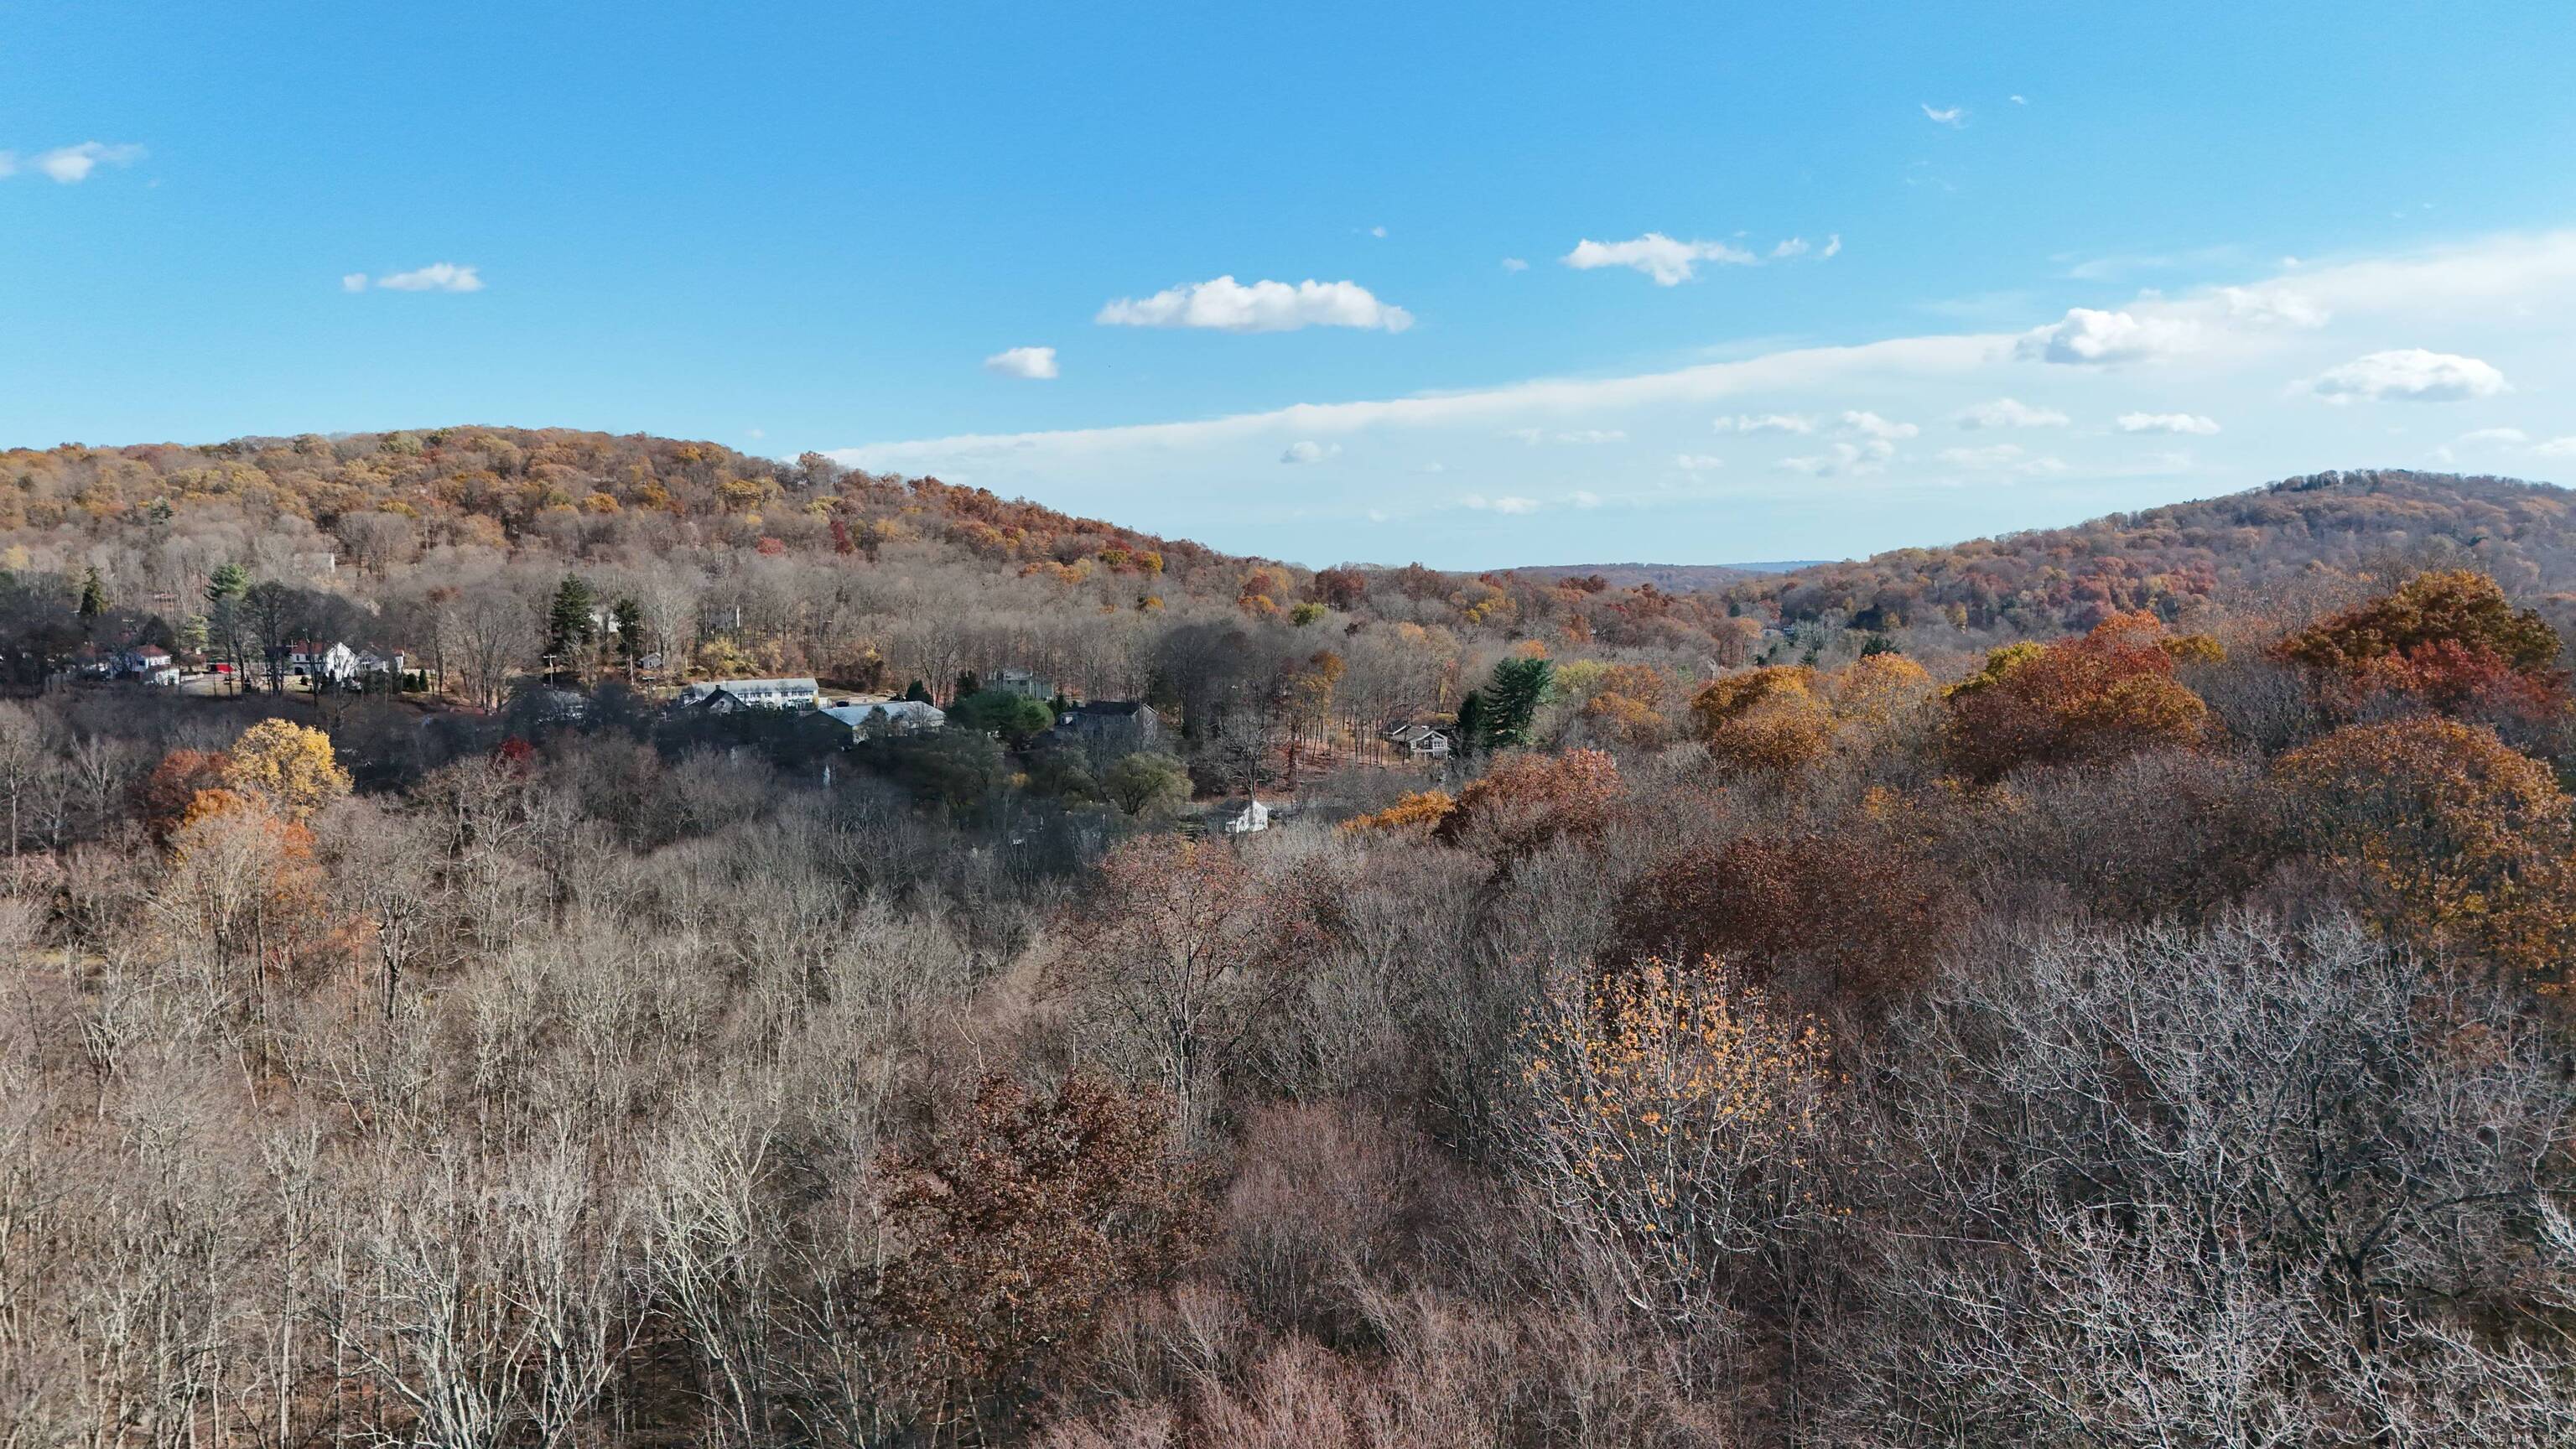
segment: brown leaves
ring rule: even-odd
[[[999,1073],[985,1077],[959,1121],[913,1152],[887,1152],[879,1167],[889,1184],[882,1205],[903,1253],[887,1270],[880,1302],[893,1324],[915,1335],[920,1371],[969,1397],[1014,1387],[1088,1342],[1106,1306],[1125,1293],[1157,1282],[1182,1260],[1190,1238],[1188,1175],[1168,1144],[1168,1105],[1153,1091],[1128,1091],[1080,1074],[1043,1093]]]
[[[1521,858],[1564,836],[1595,836],[1604,828],[1618,799],[1621,783],[1617,764],[1606,752],[1584,749],[1555,755],[1515,752],[1500,757],[1486,775],[1469,784],[1458,796],[1455,809],[1442,817],[1433,834],[1442,843],[1471,845],[1503,861]]]
[[[2289,789],[2304,832],[2327,859],[2357,871],[2393,932],[2427,949],[2468,951],[2552,985],[2576,943],[2576,872],[2568,860],[2576,839],[2570,800],[2546,766],[2504,745],[2490,729],[2433,717],[2348,727],[2281,758],[2275,775]]]
[[[2083,638],[2044,645],[2019,644],[1993,652],[1983,671],[1949,691],[1944,746],[1951,763],[1973,779],[1988,783],[2021,766],[2111,760],[2151,748],[2198,745],[2211,728],[2207,708],[2196,694],[2173,680],[2174,654],[2162,625],[2143,613],[2108,618]]]
[[[1740,963],[1756,981],[1786,970],[1812,979],[1803,984],[1866,1005],[1918,984],[1957,922],[1957,904],[1941,879],[1914,853],[1874,829],[1848,828],[1798,837],[1742,839],[1684,849],[1653,865],[1621,898],[1602,960],[1613,969],[1651,958],[1691,960],[1713,955]]]

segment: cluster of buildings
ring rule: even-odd
[[[828,697],[812,677],[708,680],[684,687],[673,707],[723,714],[752,709],[770,709],[827,717],[849,727],[854,739],[884,734],[910,734],[947,727],[948,713],[926,701],[878,693]],[[1056,712],[1055,722],[1031,742],[1033,748],[1081,747],[1102,757],[1154,749],[1165,743],[1166,730],[1158,714],[1149,704],[1133,700],[1077,702]],[[984,687],[1038,700],[1050,700],[1053,689],[1026,670],[1002,670]]]

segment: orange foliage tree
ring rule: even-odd
[[[2477,954],[2552,988],[2563,984],[2564,964],[2576,946],[2576,821],[2569,798],[2546,766],[2504,744],[2491,729],[2437,717],[2422,716],[2386,723],[2349,726],[2279,759],[2275,774],[2291,794],[2296,822],[2323,857],[2357,871],[2382,918],[2395,933],[2429,950]]]
[[[1343,823],[1344,832],[1374,832],[1385,833],[1428,832],[1437,828],[1457,807],[1457,800],[1444,790],[1408,792],[1386,809],[1356,817]]]
[[[1821,761],[1832,745],[1833,713],[1815,669],[1805,666],[1772,666],[1748,670],[1716,679],[1692,696],[1690,714],[1696,733],[1719,764],[1748,773],[1786,775]]]
[[[179,827],[200,792],[220,786],[231,761],[223,752],[206,752],[183,748],[170,751],[136,788],[136,801],[146,826],[155,840],[166,844],[172,832]]]
[[[1485,775],[1467,785],[1434,830],[1434,838],[1444,843],[1472,845],[1503,861],[1524,857],[1563,836],[1596,837],[1608,823],[1620,793],[1621,780],[1615,761],[1605,751],[1578,749],[1555,755],[1515,752],[1501,756]]]
[[[1993,652],[1981,671],[1947,692],[1943,745],[1951,763],[1976,781],[1991,781],[2021,766],[2107,760],[2154,747],[2197,745],[2211,728],[2207,708],[2197,695],[2173,679],[2174,659],[2170,635],[2151,615],[2126,613],[2105,620],[2082,638],[2041,645],[2019,643]]]

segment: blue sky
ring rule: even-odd
[[[1837,556],[2050,523],[2342,465],[2448,466],[2545,478],[2576,474],[2576,185],[2575,8],[2539,4],[1303,6],[1266,12],[1176,6],[106,5],[18,7],[0,45],[0,443],[126,442],[475,422],[654,431],[787,456],[811,447],[1274,557],[1480,564]]]

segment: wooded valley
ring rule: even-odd
[[[299,1446],[1300,1446],[2566,1445],[2576,1438],[2576,1051],[2565,993],[2576,940],[2576,732],[2567,659],[2576,556],[2565,491],[2489,478],[2338,473],[2082,525],[1668,591],[1604,580],[1244,559],[960,487],[648,437],[459,426],[422,432],[0,453],[0,809],[0,1448]],[[680,685],[758,675],[945,707],[945,728],[855,736],[792,710],[679,708]],[[1052,745],[1076,705],[1111,700],[1153,712],[1160,735]],[[402,661],[362,680],[289,675],[318,640]],[[204,670],[205,689],[98,678],[138,651]]]

